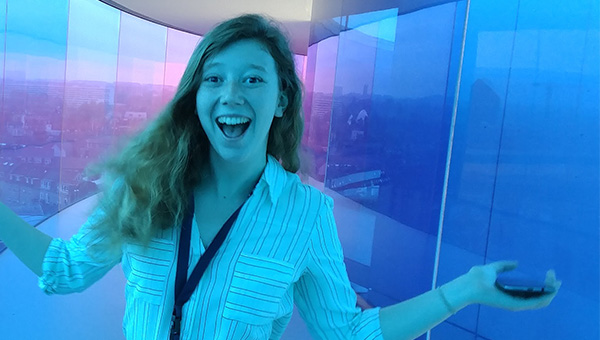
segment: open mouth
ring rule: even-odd
[[[227,138],[236,138],[240,137],[245,133],[249,126],[251,122],[249,120],[243,121],[237,120],[239,121],[231,121],[225,122],[221,121],[217,121],[217,124],[223,133]]]

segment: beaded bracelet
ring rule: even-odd
[[[456,312],[447,299],[441,287],[438,287],[437,290],[443,302],[446,306],[447,308],[453,315],[457,313]]]

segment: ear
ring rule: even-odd
[[[280,118],[283,117],[283,113],[287,107],[288,105],[288,99],[287,95],[283,92],[281,92],[280,95],[278,105],[276,109],[275,116]]]

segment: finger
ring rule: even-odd
[[[549,286],[554,288],[554,293],[552,294],[556,294],[560,288],[562,284],[562,281],[557,280],[550,285],[546,284]]]
[[[546,274],[545,283],[547,285],[553,286],[556,281],[556,275],[554,270],[548,270]]]
[[[507,271],[513,270],[518,267],[518,262],[516,261],[497,261],[499,262],[494,262],[490,264],[496,271],[496,273],[506,272]]]

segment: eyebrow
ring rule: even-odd
[[[263,66],[256,64],[249,64],[248,66],[251,68],[256,69],[263,72],[267,72],[267,71]],[[216,63],[205,64],[204,70],[205,71],[213,67],[215,67],[223,65],[223,63],[216,62]]]

